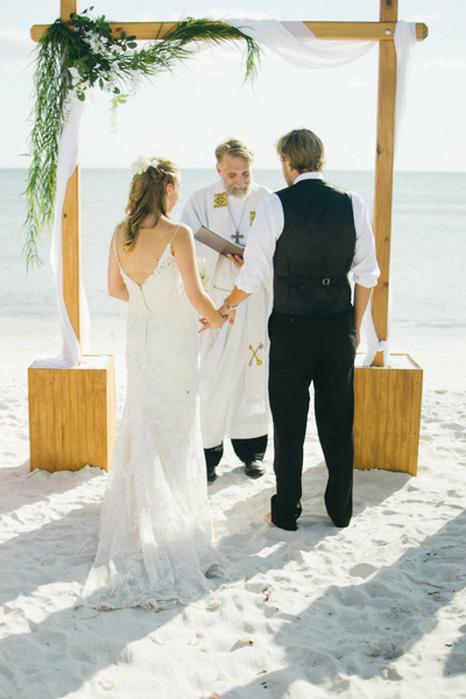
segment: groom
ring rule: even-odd
[[[276,493],[272,498],[271,511],[265,518],[268,523],[287,530],[296,530],[301,508],[303,449],[309,404],[309,385],[314,381],[316,425],[328,472],[325,502],[328,514],[337,527],[347,527],[351,520],[354,449],[352,431],[354,398],[353,383],[355,351],[359,343],[360,327],[371,293],[379,275],[373,235],[364,201],[356,194],[334,187],[323,179],[324,151],[322,141],[311,131],[300,128],[280,138],[277,147],[287,188],[264,198],[258,210],[245,251],[245,261],[232,291],[219,311],[223,314],[234,314],[233,309],[257,290],[273,262],[274,273],[274,302],[269,324],[270,347],[269,396],[274,425]],[[355,284],[353,304],[347,275],[351,270]]]

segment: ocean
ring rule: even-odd
[[[401,172],[395,174],[391,253],[391,319],[390,330],[392,351],[410,352],[417,349],[453,350],[462,354],[466,337],[466,295],[464,287],[466,255],[466,173],[431,173]],[[2,169],[0,173],[0,209],[2,252],[0,259],[0,319],[4,332],[15,332],[28,327],[33,333],[46,333],[58,327],[54,283],[48,266],[27,272],[22,250],[24,239],[22,228],[25,216],[25,203],[22,194],[25,188],[25,171]],[[91,343],[103,322],[120,328],[125,314],[125,305],[109,297],[106,290],[106,272],[109,243],[116,224],[123,218],[131,176],[131,170],[87,169],[81,173],[82,207],[82,274],[91,316]],[[331,182],[356,191],[369,203],[372,197],[373,172],[325,171],[325,177]],[[174,221],[178,218],[185,202],[194,190],[216,179],[214,169],[184,171],[182,195],[172,214]],[[284,185],[281,172],[277,170],[254,170],[255,180],[273,189],[279,189]],[[50,240],[45,234],[40,245],[41,257],[47,262]]]

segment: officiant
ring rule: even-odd
[[[269,415],[267,392],[268,364],[268,347],[267,322],[271,309],[271,275],[239,310],[235,324],[227,324],[220,330],[201,334],[201,383],[200,387],[201,423],[208,482],[216,480],[216,467],[222,458],[224,438],[231,439],[234,451],[243,464],[246,476],[257,478],[264,474],[263,459],[266,450]],[[238,139],[230,138],[218,146],[215,152],[218,181],[195,192],[187,202],[180,220],[190,226],[195,235],[202,225],[228,240],[244,246],[247,241],[259,202],[270,190],[254,182],[252,172],[253,154],[247,146]],[[222,255],[202,244],[197,244],[197,255],[206,260],[206,275],[209,279],[208,293],[219,307],[234,285],[243,260],[241,255]]]

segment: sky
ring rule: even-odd
[[[335,69],[311,70],[294,66],[271,54],[264,53],[255,85],[245,84],[240,51],[232,46],[204,52],[172,72],[142,83],[136,97],[119,107],[117,123],[113,130],[108,96],[96,91],[92,104],[87,104],[80,145],[81,167],[125,168],[139,155],[155,155],[175,160],[183,168],[213,168],[215,146],[227,137],[238,136],[255,152],[255,168],[277,168],[276,140],[290,129],[305,127],[314,130],[324,142],[327,166],[329,170],[373,170],[375,162],[378,52],[376,47],[354,62]],[[466,51],[464,39],[466,3],[462,0],[398,0],[398,19],[426,23],[430,31],[427,40],[416,44],[410,70],[406,110],[396,162],[396,170],[419,171],[466,171]],[[3,1],[0,34],[0,79],[1,93],[0,124],[0,167],[28,168],[28,139],[33,101],[34,43],[29,36],[31,25],[51,23],[59,16],[59,0],[23,0],[7,3]],[[285,4],[282,0],[213,0],[170,0],[170,4],[154,0],[79,0],[80,11],[94,4],[93,15],[105,15],[111,21],[177,20],[185,16],[222,18],[232,10],[245,17],[271,17],[282,20],[378,21],[380,0],[294,0]]]

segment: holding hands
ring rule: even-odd
[[[199,320],[203,327],[199,331],[199,333],[203,332],[209,329],[218,329],[222,328],[224,324],[228,321],[233,325],[235,320],[236,313],[236,309],[228,309],[224,304],[217,310],[219,321],[215,323],[210,321],[205,318],[200,318]]]
[[[235,321],[236,315],[236,308],[228,307],[224,304],[217,311],[224,317],[233,325]]]
[[[209,329],[218,329],[222,327],[228,319],[230,324],[234,325],[236,314],[236,308],[229,305],[225,303],[219,308],[217,312],[222,320],[218,322],[218,324],[208,320],[204,317],[199,319],[202,327],[199,331],[199,333]],[[244,264],[243,256],[229,253],[226,256],[236,267],[241,268]]]

